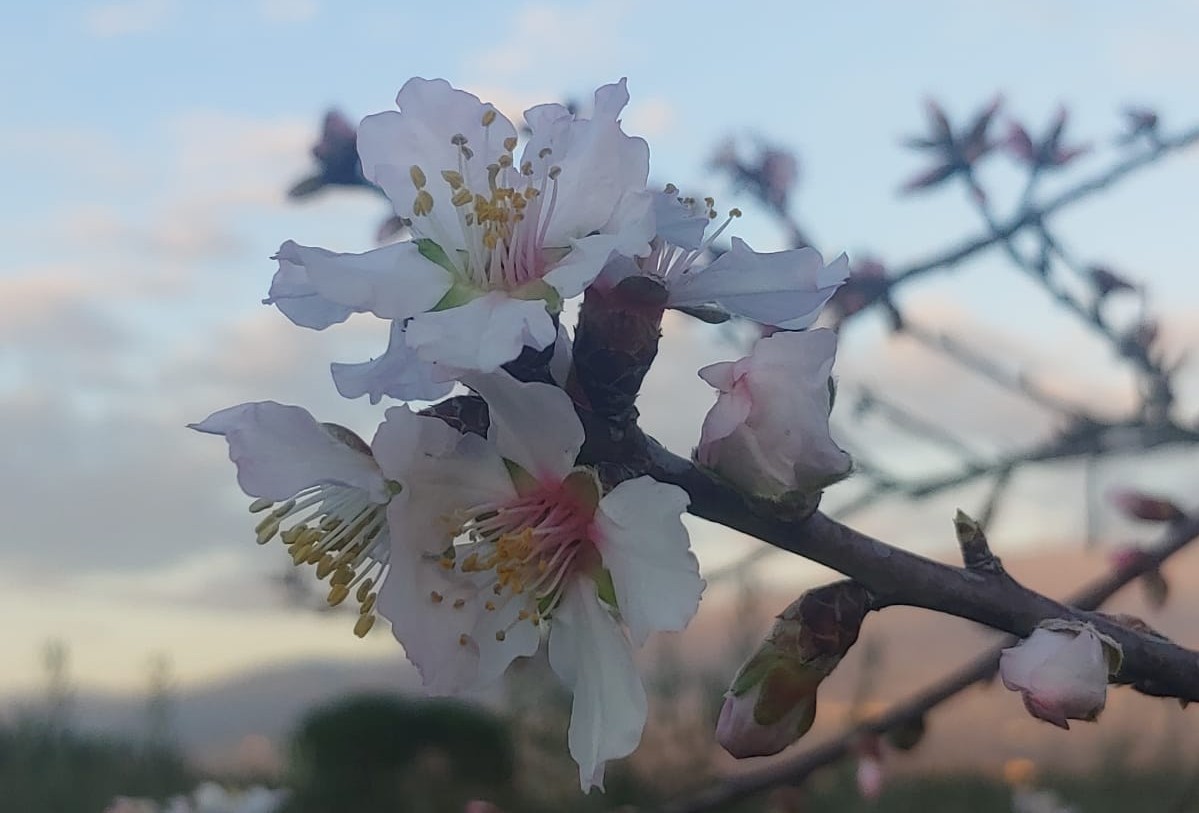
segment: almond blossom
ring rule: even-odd
[[[713,199],[678,198],[678,189],[671,185],[653,197],[653,212],[656,230],[648,255],[613,257],[597,284],[613,286],[627,276],[640,275],[656,279],[667,288],[667,307],[686,309],[713,305],[730,314],[791,331],[809,327],[849,273],[848,259],[843,254],[826,266],[820,253],[810,247],[767,253],[754,252],[742,239],[733,237],[731,249],[710,262],[706,262],[711,246],[742,213],[734,208],[720,225],[708,232],[708,225],[717,218]]]
[[[790,494],[814,492],[848,475],[852,460],[831,439],[828,422],[831,404],[830,377],[836,350],[836,334],[827,328],[798,332],[780,332],[758,340],[748,356],[735,362],[721,362],[702,368],[698,374],[721,393],[705,418],[695,460],[751,494],[778,499]]]
[[[360,607],[354,633],[364,637],[375,622],[376,587],[386,569],[390,552],[386,506],[401,486],[385,477],[366,443],[351,431],[335,424],[320,423],[303,408],[268,401],[237,405],[214,413],[190,428],[225,437],[231,459],[237,467],[239,485],[246,494],[256,498],[250,505],[251,512],[265,514],[254,530],[259,545],[280,537],[296,565],[314,565],[317,577],[329,580],[329,603],[336,606],[354,594]]]
[[[1109,675],[1118,670],[1122,656],[1120,645],[1090,624],[1053,619],[1043,623],[1015,647],[1003,649],[1000,662],[1000,676],[1008,690],[1020,691],[1029,714],[1065,729],[1069,728],[1068,719],[1094,721],[1104,708]]]
[[[646,717],[646,694],[633,663],[633,651],[654,631],[681,630],[695,613],[704,584],[680,517],[689,500],[682,489],[644,477],[628,480],[605,492],[593,470],[575,464],[585,436],[568,395],[553,385],[519,382],[504,373],[466,379],[489,405],[489,437],[459,433],[436,418],[417,415],[402,407],[389,409],[373,445],[384,475],[403,481],[404,488],[387,507],[392,543],[388,574],[377,604],[431,692],[452,693],[483,686],[497,679],[515,658],[535,653],[546,631],[550,665],[574,693],[568,743],[584,789],[603,785],[604,761],[629,754],[637,745]]]
[[[595,278],[612,253],[645,254],[653,230],[644,189],[648,170],[648,146],[621,131],[619,116],[629,99],[624,80],[596,90],[594,118],[582,120],[557,103],[535,106],[524,113],[531,135],[518,158],[516,127],[492,106],[442,80],[410,79],[396,96],[399,109],[368,116],[358,128],[358,150],[365,178],[383,189],[415,238],[359,254],[339,254],[287,241],[279,251],[280,268],[268,300],[299,324],[319,329],[358,311],[403,323],[405,344],[421,361],[466,371],[490,371],[515,358],[525,346],[541,350],[556,339],[555,318],[564,300],[579,295]],[[303,286],[283,284],[302,276]]]

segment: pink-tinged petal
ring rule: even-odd
[[[847,475],[853,461],[831,438],[828,420],[830,405],[829,381],[835,357],[836,334],[826,328],[799,332],[780,331],[755,343],[750,355],[732,365],[700,371],[704,378],[722,389],[705,420],[696,454],[697,461],[744,489],[761,496],[778,497],[791,492],[814,492]]]
[[[697,374],[700,378],[713,387],[723,392],[728,392],[732,390],[738,373],[736,362],[716,362],[700,369]]]
[[[395,99],[401,112],[389,111],[366,117],[359,126],[357,143],[364,176],[384,189],[398,215],[412,220],[416,190],[410,172],[412,166],[420,167],[426,178],[426,189],[435,201],[428,218],[432,227],[426,236],[442,243],[443,239],[452,238],[458,242],[441,246],[452,255],[454,248],[461,248],[462,234],[457,211],[450,201],[453,192],[441,175],[442,171],[462,169],[466,185],[473,190],[488,190],[487,165],[496,161],[503,150],[503,140],[516,137],[516,130],[507,118],[472,94],[453,88],[446,80],[414,78],[404,84]],[[465,135],[467,146],[475,154],[469,161],[461,162],[459,148],[450,141],[457,134]],[[497,112],[489,127],[483,125],[484,113]]]
[[[517,357],[526,345],[539,351],[556,340],[556,327],[542,300],[523,300],[510,298],[505,292],[494,291],[465,304],[440,311],[419,314],[407,324],[407,342],[423,360],[465,370],[492,372]]]
[[[274,305],[290,320],[296,325],[318,330],[343,322],[355,312],[355,308],[331,301],[320,295],[303,265],[295,263],[277,256],[279,266],[272,280],[268,295],[263,304]]]
[[[543,105],[526,112],[526,120],[533,129],[521,161],[531,161],[536,177],[544,175],[552,165],[560,167],[555,204],[544,243],[548,246],[567,246],[571,238],[581,237],[604,227],[626,192],[644,189],[648,174],[649,150],[645,140],[626,135],[620,128],[619,116],[629,99],[624,79],[618,83],[603,86],[596,91],[593,119],[582,119],[560,115],[563,109]],[[551,152],[545,159],[539,156],[547,147]]]
[[[600,500],[593,525],[593,533],[604,565],[611,574],[621,618],[627,625],[634,646],[641,646],[652,631],[682,631],[697,611],[705,583],[699,574],[698,562],[690,547],[688,534],[680,518],[689,503],[689,496],[680,488],[644,476],[622,482]]]
[[[1120,658],[1118,645],[1095,631],[1090,625],[1058,620],[1046,623],[1018,645],[1004,650],[1000,662],[1000,675],[1007,689],[1021,692],[1026,708],[1033,716],[1064,728],[1068,727],[1067,719],[1094,720],[1104,708],[1109,671]]]
[[[278,501],[289,499],[305,488],[320,484],[335,484],[359,489],[367,493],[372,501],[385,504],[389,497],[387,486],[379,467],[371,457],[339,440],[302,408],[268,401],[242,404],[216,412],[204,420],[189,426],[197,431],[224,436],[229,446],[229,457],[237,467],[239,485],[247,495]]]
[[[302,267],[315,294],[325,300],[358,312],[370,312],[382,318],[402,320],[433,307],[452,286],[452,277],[447,271],[422,256],[414,242],[395,243],[360,254],[337,253],[321,248],[303,246],[288,240],[281,246],[277,255],[280,262]]]
[[[726,393],[721,394],[714,405],[705,416],[701,430],[701,436],[696,452],[696,459],[705,466],[714,467],[718,456],[718,443],[725,440],[735,433],[737,429],[745,424],[751,413],[753,402],[747,387],[734,387]]]
[[[392,321],[388,349],[383,355],[363,363],[333,363],[330,368],[337,391],[345,398],[355,398],[368,394],[371,404],[377,404],[385,396],[401,400],[435,401],[452,391],[456,371],[422,361],[407,345],[402,321]]]
[[[816,319],[825,304],[849,275],[848,261],[843,255],[826,267],[818,252],[811,247],[771,253],[753,252],[744,241],[734,236],[730,250],[705,267],[691,269],[668,280],[670,306],[686,306],[715,304],[732,314],[792,331],[809,327]]]
[[[492,445],[477,435],[460,433],[437,417],[416,414],[405,405],[388,408],[371,444],[375,457],[383,471],[403,485],[405,493],[420,495],[421,505],[437,515],[447,517],[456,510],[486,503],[508,501],[516,495],[503,460]],[[393,529],[393,541],[399,533]]]
[[[579,766],[581,787],[587,792],[593,787],[603,788],[604,766],[607,761],[628,755],[638,746],[647,715],[647,697],[634,663],[629,643],[615,618],[598,600],[593,583],[585,577],[580,577],[567,588],[562,600],[553,613],[548,650],[551,667],[574,693],[568,739],[570,753]]]
[[[573,467],[585,438],[584,431],[570,398],[562,389],[545,383],[520,382],[504,371],[491,374],[464,377],[464,383],[480,394],[487,403],[490,421],[488,435],[501,456],[519,465],[541,482],[559,483]]]

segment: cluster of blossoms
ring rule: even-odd
[[[846,477],[852,463],[828,433],[836,333],[813,325],[850,270],[844,256],[829,264],[812,248],[758,254],[734,236],[728,251],[711,250],[740,212],[720,218],[712,202],[648,189],[649,151],[645,141],[624,133],[619,116],[629,100],[624,81],[598,88],[591,119],[549,103],[526,110],[524,134],[492,106],[440,79],[407,81],[394,110],[367,117],[358,128],[355,182],[374,184],[389,198],[407,240],[355,255],[284,242],[267,299],[296,325],[320,331],[365,312],[390,322],[390,345],[377,359],[332,365],[332,381],[343,397],[438,402],[419,412],[402,403],[388,408],[369,443],[343,426],[319,421],[301,407],[264,401],[223,408],[192,427],[225,438],[243,490],[253,498],[258,543],[280,539],[296,566],[310,566],[328,586],[329,604],[357,603],[356,635],[365,636],[383,616],[431,692],[460,693],[485,687],[546,642],[550,666],[574,694],[568,744],[584,789],[602,787],[605,761],[629,754],[638,744],[647,713],[647,695],[635,668],[634,651],[654,632],[682,630],[696,612],[705,586],[681,519],[689,494],[595,453],[585,424],[617,437],[630,427],[637,387],[654,355],[664,308],[756,321],[764,334],[745,358],[708,366],[698,373],[718,391],[693,455],[697,464],[754,498],[790,503]],[[870,601],[860,585],[844,582],[807,593],[783,614],[771,635],[733,681],[718,723],[717,739],[734,756],[775,754],[812,726],[818,686],[853,643]],[[1098,715],[1119,648],[1093,629],[1055,621],[1004,655],[1003,676],[1035,715],[1060,725]],[[953,172],[985,150],[991,107],[962,139],[935,118]],[[560,318],[569,299],[585,298],[573,339]],[[873,767],[863,785],[878,788]]]

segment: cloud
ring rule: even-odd
[[[316,0],[258,0],[258,12],[265,21],[273,23],[290,23],[305,22],[314,18],[319,13],[319,6]]]
[[[92,7],[85,12],[84,19],[85,28],[91,35],[101,38],[109,38],[149,33],[159,30],[167,24],[177,8],[176,3],[172,0],[123,0]]]
[[[526,4],[515,14],[509,32],[496,32],[500,44],[478,53],[467,66],[485,76],[503,78],[537,75],[556,82],[585,70],[607,70],[619,64],[624,55],[620,35],[632,6],[627,0],[591,0],[568,7],[538,3]]]

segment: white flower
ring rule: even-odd
[[[1094,721],[1104,708],[1109,674],[1118,670],[1122,654],[1118,644],[1089,624],[1055,619],[1043,623],[1027,638],[1014,647],[1002,650],[999,673],[1008,690],[1020,691],[1029,714],[1068,730],[1068,719]]]
[[[702,201],[677,197],[677,189],[672,186],[652,197],[656,231],[649,255],[636,258],[614,257],[600,281],[610,287],[625,277],[640,274],[662,281],[668,292],[667,306],[679,308],[715,305],[730,314],[791,331],[809,327],[849,273],[848,259],[843,254],[826,266],[819,252],[809,247],[770,253],[753,252],[743,240],[733,237],[731,249],[706,265],[701,263],[713,243],[741,213],[734,208],[722,224],[705,237],[705,230],[716,217],[711,197]]]
[[[556,339],[555,317],[563,300],[577,295],[594,280],[612,253],[645,254],[652,231],[648,196],[642,194],[648,172],[648,146],[622,132],[618,116],[629,100],[624,81],[597,89],[593,119],[579,119],[559,104],[538,105],[524,114],[532,134],[519,159],[515,126],[490,105],[442,80],[409,79],[396,97],[400,110],[368,116],[358,129],[358,147],[365,177],[385,190],[399,216],[410,223],[415,239],[360,254],[337,254],[288,242],[279,251],[280,266],[268,298],[299,325],[321,328],[361,310],[406,324],[405,341],[421,360],[463,370],[491,371],[516,357],[526,345],[540,350]]]
[[[757,341],[749,356],[735,362],[716,363],[700,370],[698,375],[720,391],[717,402],[705,417],[696,454],[697,461],[750,493],[777,498],[793,492],[814,492],[846,476],[852,461],[832,440],[829,432],[830,391],[829,382],[836,349],[836,334],[826,328],[800,332],[780,332]]]
[[[390,551],[386,506],[400,486],[384,477],[367,444],[345,427],[316,421],[305,409],[267,401],[237,405],[217,412],[190,427],[202,432],[225,436],[242,491],[255,499],[249,508],[253,513],[267,512],[255,529],[259,545],[279,536],[296,565],[314,565],[319,579],[330,579],[329,604],[338,605],[353,593],[361,609],[354,633],[364,637],[375,621],[376,587],[386,569]]]
[[[390,409],[374,440],[375,455],[387,476],[403,480],[404,488],[387,509],[393,540],[389,574],[380,592],[379,607],[431,691],[445,693],[483,686],[499,677],[514,658],[535,653],[543,630],[548,630],[550,664],[574,693],[569,743],[584,789],[602,785],[604,761],[629,754],[637,745],[646,717],[646,694],[634,667],[631,644],[640,646],[652,631],[681,630],[696,611],[703,585],[680,517],[688,498],[681,489],[644,477],[625,481],[605,494],[593,471],[575,465],[585,435],[567,394],[552,385],[519,382],[503,373],[466,379],[489,404],[489,438],[457,432],[435,418],[418,416],[402,408]]]

